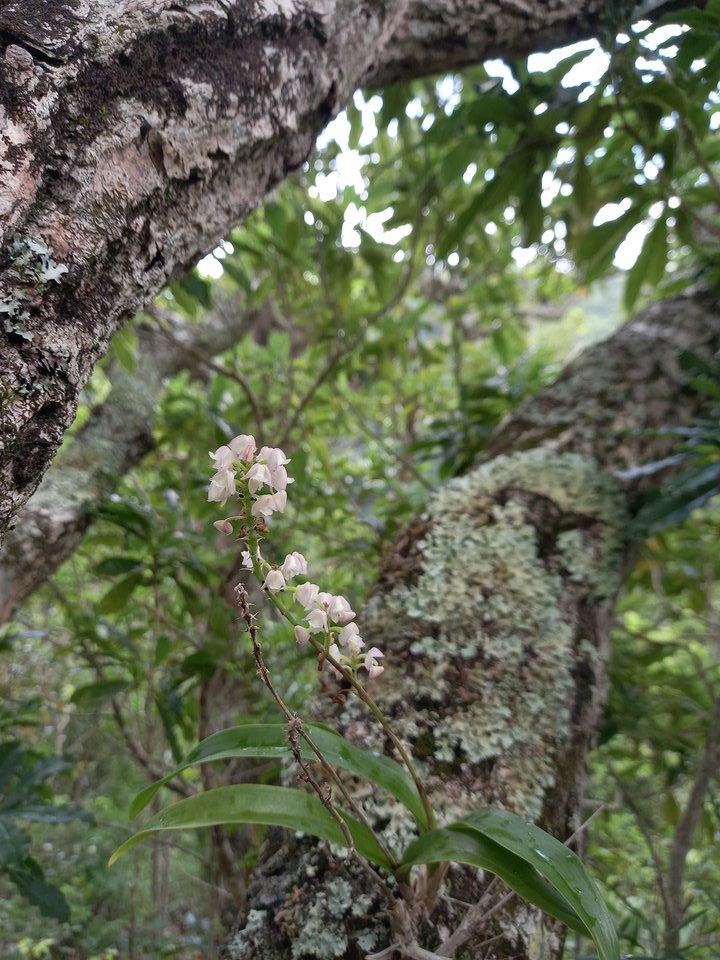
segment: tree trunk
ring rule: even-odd
[[[708,355],[720,348],[720,299],[716,293],[696,292],[647,308],[610,340],[589,350],[499,429],[477,468],[441,489],[423,516],[408,527],[385,558],[377,589],[362,617],[365,640],[387,650],[385,674],[373,684],[373,693],[420,764],[441,822],[451,821],[481,806],[501,806],[536,821],[563,840],[578,826],[588,756],[605,699],[612,607],[632,553],[631,503],[640,486],[658,485],[663,476],[635,470],[641,463],[666,457],[673,440],[656,432],[665,424],[687,424],[699,410],[701,399],[684,385],[676,359],[684,348]],[[320,843],[276,834],[266,843],[242,922],[223,950],[224,960],[326,960],[337,957],[355,960],[398,943],[382,957],[422,957],[422,950],[390,929],[386,906],[357,866],[349,866]],[[513,899],[475,930],[455,956],[488,960],[559,960],[564,940],[560,926]],[[437,952],[463,916],[456,901],[475,902],[483,886],[473,871],[455,870],[448,876],[451,900],[441,898],[437,911],[412,932],[423,949]],[[391,752],[356,700],[334,709],[331,691],[316,704],[315,715],[334,720],[355,742]],[[392,843],[402,846],[413,833],[408,816],[373,790],[357,788],[365,810]]]
[[[494,55],[520,55],[587,36],[602,22],[606,5],[599,0],[517,0],[495,3],[475,0],[177,0],[0,0],[0,503],[0,543],[11,518],[34,491],[75,412],[78,394],[117,327],[157,293],[168,280],[183,273],[256,205],[273,185],[304,162],[321,127],[345,104],[355,88],[451,69]]]

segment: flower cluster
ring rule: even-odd
[[[287,555],[281,566],[272,566],[261,555],[255,538],[254,554],[249,549],[242,552],[243,566],[251,570],[264,572],[263,588],[288,618],[294,621],[274,595],[288,590],[303,609],[305,624],[295,625],[295,635],[299,645],[307,645],[313,635],[313,646],[354,673],[361,667],[365,667],[371,679],[381,674],[385,668],[378,662],[384,655],[376,646],[363,653],[365,645],[355,621],[356,614],[345,597],[321,591],[318,585],[307,581],[298,586],[288,586],[293,577],[308,575],[308,565],[304,556],[297,551]],[[294,481],[287,474],[285,466],[289,461],[280,448],[262,447],[258,453],[255,438],[242,434],[210,454],[216,470],[208,489],[208,500],[223,504],[238,491],[238,482],[252,498],[251,514],[256,520],[284,510],[287,502],[287,486]],[[246,516],[235,516],[213,523],[219,531],[230,536],[233,532],[232,520],[250,521]],[[269,488],[270,493],[261,493],[264,487]]]
[[[324,634],[327,644],[327,652],[334,659],[355,669],[359,666],[365,667],[372,679],[382,673],[385,668],[377,662],[384,654],[375,646],[365,653],[361,653],[365,645],[360,635],[357,624],[353,622],[356,616],[345,597],[321,591],[317,584],[307,582],[294,589],[294,599],[305,611],[305,619],[307,626],[299,625],[295,626],[295,635],[299,644],[304,645],[309,642],[311,634]],[[348,652],[343,653],[341,647]]]
[[[255,496],[251,512],[254,517],[268,517],[275,512],[284,512],[287,501],[286,487],[294,481],[288,477],[285,465],[290,462],[281,449],[264,446],[256,453],[257,445],[252,435],[241,435],[209,454],[215,465],[216,472],[211,480],[208,490],[208,501],[224,504],[236,493],[237,473],[241,469],[240,480],[247,482],[250,493],[255,495],[266,485],[272,492]],[[228,533],[229,520],[215,522],[215,526],[224,533]]]

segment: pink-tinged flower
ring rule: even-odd
[[[322,610],[318,608],[310,611],[307,617],[308,624],[312,633],[323,632],[327,631],[327,614]]]
[[[256,463],[248,470],[243,479],[248,482],[250,493],[255,493],[264,485],[270,483],[271,477],[268,467],[264,464]]]
[[[319,593],[319,585],[308,582],[299,586],[295,591],[294,596],[296,601],[308,611],[315,606],[315,599]]]
[[[232,524],[228,518],[223,520],[214,521],[213,525],[219,532],[230,537],[233,533],[233,529]]]
[[[235,455],[229,446],[223,445],[218,448],[214,453],[210,451],[209,455],[215,462],[215,470],[219,471],[232,469]]]
[[[287,498],[285,492],[278,492],[274,494],[268,494],[259,496],[253,504],[251,512],[254,517],[260,515],[268,517],[275,512],[283,512],[286,506]]]
[[[328,617],[335,623],[341,625],[347,624],[355,618],[356,614],[351,608],[346,598],[340,595],[332,597],[328,605]]]
[[[232,496],[235,494],[235,474],[233,470],[227,469],[218,471],[211,481],[208,488],[208,502],[219,502],[222,506]]]
[[[277,468],[290,462],[281,449],[263,446],[257,456],[258,461],[267,464],[270,470],[274,472]]]
[[[301,553],[296,551],[286,557],[280,569],[287,581],[298,575],[305,575],[308,571],[307,561]]]
[[[372,679],[378,676],[386,669],[378,663],[378,659],[384,657],[383,652],[376,647],[371,647],[367,653],[363,665],[368,671],[370,678]]]
[[[244,550],[241,554],[242,560],[242,564],[243,568],[251,570],[253,569],[253,565],[252,558],[249,551]]]
[[[364,642],[360,636],[358,627],[356,623],[349,623],[339,632],[338,640],[340,644],[349,648],[353,656],[357,656],[364,646]]]
[[[228,446],[236,457],[246,463],[252,462],[256,448],[255,438],[251,435],[239,435],[231,440]]]
[[[286,586],[284,577],[280,570],[274,569],[269,571],[263,584],[263,589],[267,590],[270,593],[276,593],[284,590]]]
[[[310,635],[310,631],[306,628],[300,625],[296,625],[294,629],[295,636],[297,641],[300,646],[304,646],[309,643]]]
[[[332,594],[323,591],[318,593],[315,598],[315,605],[326,611],[329,605],[333,598]]]
[[[270,478],[268,482],[273,489],[277,491],[282,491],[286,490],[287,485],[294,482],[294,480],[288,476],[287,472],[284,466],[281,465],[272,470],[268,467]]]
[[[328,652],[336,661],[340,662],[341,654],[337,644],[332,643],[329,648]],[[334,667],[330,665],[337,679],[342,679],[342,673]]]

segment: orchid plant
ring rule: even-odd
[[[255,617],[243,583],[234,588],[237,604],[249,636],[259,675],[283,714],[282,724],[245,724],[216,733],[200,743],[179,766],[138,794],[131,805],[131,817],[140,813],[166,783],[190,766],[226,758],[247,757],[290,757],[297,763],[299,778],[309,789],[259,784],[241,784],[214,789],[186,798],[157,813],[113,854],[111,863],[143,838],[159,831],[225,824],[268,824],[300,831],[347,847],[350,855],[361,864],[386,901],[395,940],[388,949],[367,959],[374,960],[397,955],[419,958],[449,957],[478,929],[487,913],[482,904],[472,908],[454,933],[433,952],[416,944],[414,919],[433,910],[450,861],[476,866],[501,879],[517,894],[595,942],[599,960],[619,960],[618,942],[610,915],[585,867],[567,845],[508,811],[483,808],[450,825],[439,826],[422,778],[408,751],[366,686],[385,671],[383,650],[365,644],[356,621],[357,614],[344,596],[330,594],[308,579],[308,560],[296,550],[274,564],[261,551],[271,532],[268,520],[286,509],[291,478],[286,469],[290,461],[279,447],[258,446],[253,436],[239,435],[210,454],[215,470],[208,489],[208,500],[224,506],[232,500],[233,512],[213,524],[220,533],[242,543],[242,562],[292,629],[295,642],[315,655],[320,669],[330,671],[367,708],[397,753],[398,761],[359,747],[324,725],[303,722],[287,705],[276,687],[264,658]],[[401,852],[394,850],[349,791],[339,771],[347,771],[384,789],[408,810],[415,822],[418,836]],[[312,767],[319,762],[326,784],[319,783]]]
[[[343,673],[333,664],[339,662],[356,677],[359,668],[364,667],[372,679],[385,669],[378,662],[384,655],[376,646],[363,653],[364,643],[354,622],[356,615],[345,597],[321,591],[319,585],[309,582],[289,587],[289,580],[308,573],[308,565],[304,556],[296,551],[286,556],[281,566],[273,566],[260,555],[257,521],[254,536],[245,526],[248,549],[242,552],[243,566],[253,571],[270,597],[275,598],[278,593],[288,591],[304,610],[304,623],[294,623],[296,641],[306,647],[313,636],[321,642],[324,661],[330,663],[339,677]],[[236,462],[248,467],[240,480],[242,503],[246,513],[215,522],[216,529],[227,535],[234,534],[233,521],[243,524],[250,518],[263,518],[285,510],[287,502],[287,486],[294,481],[287,474],[285,466],[289,461],[281,449],[264,447],[257,453],[253,436],[242,435],[210,454],[218,469],[210,484],[208,499],[223,504],[234,494],[237,475],[233,466]],[[285,607],[275,599],[276,606],[285,617],[292,619]],[[271,493],[259,493],[267,485]],[[312,646],[319,650],[317,640]]]

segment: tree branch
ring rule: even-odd
[[[668,956],[674,956],[679,951],[681,927],[685,912],[683,890],[685,871],[688,855],[692,847],[693,839],[701,819],[709,786],[720,767],[720,696],[714,700],[704,751],[698,762],[690,793],[673,837],[665,886],[666,895],[665,904],[666,917],[664,943]]]
[[[116,329],[153,298],[165,283],[181,274],[260,202],[270,188],[305,161],[321,128],[349,100],[356,86],[405,80],[496,56],[516,56],[590,36],[600,23],[607,5],[599,0],[501,2],[433,0],[300,0],[288,2],[185,0],[139,4],[133,0],[97,0],[92,4],[54,6],[51,18],[46,4],[7,0],[0,10],[0,117],[0,299],[19,319],[0,331],[0,541],[11,518],[33,492],[74,416],[79,393]]]

